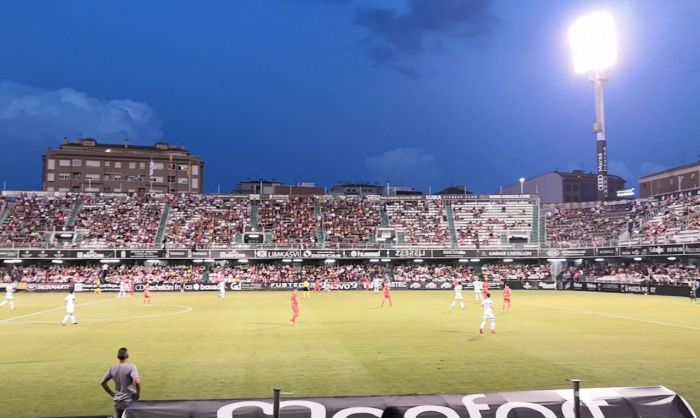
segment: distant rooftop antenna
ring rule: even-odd
[[[128,148],[129,142],[128,138],[125,138],[124,141],[124,148]]]

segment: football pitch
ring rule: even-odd
[[[514,291],[512,312],[501,315],[501,292],[494,292],[498,334],[478,334],[482,310],[466,291],[466,309],[450,311],[452,291],[394,291],[392,308],[379,308],[382,296],[366,292],[314,293],[308,300],[300,297],[301,313],[297,327],[289,326],[289,292],[228,292],[223,300],[214,293],[154,293],[151,307],[143,307],[141,293],[133,299],[116,299],[114,294],[77,294],[77,325],[61,327],[63,293],[16,294],[17,309],[0,308],[0,417],[95,415],[111,415],[111,401],[98,384],[108,367],[116,361],[117,348],[127,346],[141,376],[143,400],[271,397],[272,387],[280,387],[291,396],[488,392],[567,387],[566,378],[581,378],[585,387],[664,385],[684,396],[696,410],[700,405],[700,375],[697,362],[700,355],[700,305],[692,305],[687,298],[576,292]]]

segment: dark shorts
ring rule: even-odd
[[[302,290],[305,291],[309,291],[309,287],[303,287]]]

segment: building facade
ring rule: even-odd
[[[531,178],[525,180],[522,185],[518,182],[502,188],[502,194],[535,194],[539,195],[541,203],[555,203],[588,202],[597,201],[597,178],[595,173],[587,173],[582,170],[575,170],[569,173],[554,171]],[[625,180],[615,175],[608,175],[608,183],[610,200],[615,200],[616,192],[625,188]]]
[[[132,145],[125,141],[123,144],[103,144],[89,137],[72,142],[67,140],[57,149],[49,149],[42,157],[42,183],[44,191],[67,192],[148,193],[203,193],[203,164],[200,157],[193,155],[186,149],[163,143],[157,143],[152,146]]]
[[[639,182],[640,190],[640,197],[644,198],[661,196],[681,192],[694,191],[700,189],[700,161],[684,165],[655,173],[640,178]]]

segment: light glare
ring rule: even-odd
[[[568,32],[575,73],[584,73],[604,70],[616,64],[618,53],[618,37],[615,22],[611,14],[600,10],[578,18],[570,27]]]

